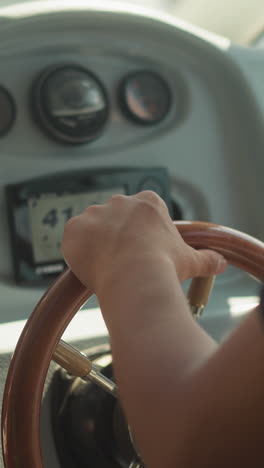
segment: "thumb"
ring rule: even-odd
[[[227,266],[227,262],[224,257],[220,254],[212,250],[198,250],[196,252],[195,265],[193,273],[193,276],[210,276],[219,274],[224,272]]]

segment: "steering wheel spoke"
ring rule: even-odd
[[[191,310],[192,314],[194,318],[199,319],[203,313],[204,309],[208,302],[215,282],[215,276],[210,276],[208,277],[204,277],[196,278],[192,279],[188,293],[187,297]]]
[[[112,395],[112,396],[117,397],[117,387],[115,383],[111,380],[104,376],[98,369],[89,359],[86,355],[67,343],[62,340],[60,340],[54,353],[52,359],[58,364],[64,368],[70,374],[83,379],[84,380],[93,382]]]
[[[137,460],[133,460],[129,466],[129,468],[143,468],[144,466],[141,462]]]

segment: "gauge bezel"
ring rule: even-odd
[[[72,145],[80,145],[89,143],[97,139],[102,133],[108,121],[110,110],[110,101],[105,87],[101,80],[92,72],[88,69],[75,63],[64,63],[60,65],[52,65],[48,67],[36,77],[31,88],[30,97],[30,103],[33,114],[34,120],[42,130],[51,137],[62,143]],[[97,83],[103,96],[105,104],[102,121],[99,128],[90,135],[88,136],[79,136],[75,137],[64,132],[56,126],[54,117],[50,114],[45,101],[45,85],[48,79],[55,73],[56,73],[65,69],[74,69],[78,71],[86,73],[89,76]]]
[[[162,76],[159,72],[147,69],[142,69],[127,74],[123,77],[119,85],[118,94],[120,106],[123,113],[129,120],[140,125],[149,127],[157,125],[168,117],[172,108],[173,100],[173,94],[170,86],[166,79]],[[131,110],[128,105],[125,95],[125,88],[129,80],[138,76],[146,74],[156,78],[164,87],[166,91],[168,99],[168,103],[165,110],[160,117],[152,121],[145,120],[140,117]]]

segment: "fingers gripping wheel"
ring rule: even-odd
[[[2,433],[5,468],[43,468],[40,445],[39,428],[40,409],[43,387],[49,364],[60,338],[71,319],[85,301],[91,296],[91,292],[87,290],[76,278],[69,269],[57,279],[57,280],[44,295],[34,310],[23,331],[16,348],[8,374],[4,395],[2,417]],[[259,280],[264,280],[264,244],[256,239],[234,230],[217,225],[197,222],[177,222],[176,225],[185,241],[191,246],[197,249],[205,248],[213,249],[224,255],[229,263],[244,270]],[[33,394],[35,398],[28,398]],[[45,334],[41,332],[45,329]]]

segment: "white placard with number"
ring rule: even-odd
[[[28,200],[29,218],[31,227],[32,239],[32,244],[34,259],[35,263],[45,263],[58,261],[62,261],[61,244],[61,240],[63,235],[64,225],[68,219],[81,213],[87,206],[92,205],[103,204],[113,195],[118,193],[125,194],[124,187],[119,188],[104,190],[95,192],[59,195],[53,194],[47,194],[43,195],[38,198],[31,198]]]

